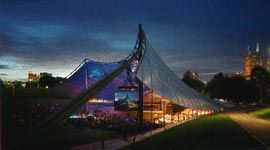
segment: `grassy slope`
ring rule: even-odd
[[[6,88],[4,92],[6,96],[6,98],[10,99],[11,98],[21,98],[19,99],[26,98],[26,99],[33,98],[55,98],[64,99],[71,98],[67,96],[53,91],[52,89],[32,88],[17,88],[14,90],[10,88]],[[13,95],[14,94],[16,95]]]
[[[248,113],[254,116],[257,117],[264,119],[266,119],[270,120],[270,108],[262,108],[260,109],[258,109],[250,112]]]
[[[205,149],[219,149],[223,148],[228,149],[247,149],[262,148],[262,146],[247,133],[242,129],[225,114],[217,114],[212,116],[208,116],[194,120],[170,129],[166,131],[142,141],[138,142],[131,146],[127,147],[127,149],[156,149],[154,150],[163,149]]]
[[[46,149],[46,150],[54,148],[58,150],[66,149],[66,147],[76,145],[87,144],[100,141],[101,139],[101,134],[99,129],[94,132],[90,129],[86,128],[76,129],[70,125],[55,129],[52,134],[46,135],[48,138],[47,140],[45,136],[40,138],[41,142],[46,140],[44,147],[37,149]],[[50,104],[56,100],[61,101],[65,101],[71,99],[63,95],[60,95],[49,90],[45,89],[34,89],[20,88],[15,90],[15,96],[12,96],[12,89],[5,89],[4,93],[5,95],[5,99],[9,101],[12,100],[17,100],[17,102],[23,101],[24,102],[31,102],[35,103],[39,102],[46,103]],[[27,136],[28,128],[20,128],[12,126],[10,122],[6,121],[5,125],[7,126],[8,130],[7,129],[8,138],[7,143],[10,149],[24,145],[25,135]],[[119,134],[116,132],[108,131],[104,131],[104,139],[118,138]],[[9,109],[5,110],[11,111],[15,108],[10,104],[14,103],[8,103]],[[24,104],[28,106],[28,103]],[[7,117],[11,117],[8,114]],[[30,143],[33,141],[27,141]]]
[[[54,145],[59,145],[59,147],[63,147],[63,145],[67,144],[70,146],[74,146],[79,145],[92,143],[96,142],[101,141],[101,132],[100,130],[96,130],[94,133],[91,129],[84,127],[79,130],[74,129],[74,127],[68,126],[69,127],[65,127],[60,130],[56,131],[52,135],[48,135],[49,140],[48,140],[50,144]],[[114,138],[119,138],[119,134],[116,132],[110,131],[106,131],[105,129],[104,134],[104,140],[106,140]],[[70,138],[70,140],[68,141],[66,140]]]
[[[13,135],[11,139],[9,144],[11,149],[15,149],[15,147],[23,147],[21,149],[33,150],[37,150],[37,146],[39,150],[65,150],[69,148],[67,147],[82,145],[101,141],[101,131],[99,130],[92,131],[91,129],[84,127],[80,129],[73,127],[75,126],[67,125],[67,126],[63,126],[52,131],[41,137],[35,137],[38,139],[32,139],[30,142],[28,139],[24,139],[25,135],[25,133],[17,134],[19,133],[13,133],[17,135]],[[105,130],[104,133],[104,140],[107,140],[120,137],[120,135],[116,132]],[[28,144],[32,145],[30,146],[32,147],[24,147]],[[13,142],[16,141],[15,143]]]

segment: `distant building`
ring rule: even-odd
[[[6,87],[11,88],[13,86],[13,82],[9,81],[4,81],[5,88]]]
[[[52,77],[52,73],[45,72],[41,72],[43,73],[40,73],[39,78],[41,78],[45,76],[49,76]]]
[[[270,55],[268,59],[267,58],[266,68],[269,73],[270,73]]]
[[[244,58],[244,75],[245,77],[249,77],[251,74],[252,69],[256,67],[261,67],[263,66],[263,62],[261,54],[259,52],[259,45],[257,42],[256,47],[256,52],[250,52],[249,47],[248,48],[247,47],[248,53]]]
[[[30,71],[29,70],[28,77],[28,82],[38,82],[39,80],[39,75],[35,73],[33,73]]]
[[[8,88],[25,88],[26,86],[26,82],[19,81],[15,80],[16,81],[3,81],[3,85]]]
[[[26,88],[27,84],[26,82],[22,82],[21,85],[22,88]]]

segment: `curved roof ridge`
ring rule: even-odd
[[[91,62],[102,63],[120,63],[121,62],[125,60],[113,61],[100,61],[92,59],[85,58],[84,60],[87,62]]]

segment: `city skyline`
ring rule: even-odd
[[[239,71],[243,71],[243,57],[247,53],[246,48],[249,44],[251,50],[255,51],[256,43],[260,43],[260,51],[265,59],[269,56],[268,52],[270,43],[270,21],[268,18],[270,12],[268,8],[270,2],[266,0],[259,1],[251,0],[243,0],[235,1],[229,0],[213,1],[209,0],[201,1],[173,1],[169,2],[155,1],[99,1],[90,1],[92,2],[80,1],[75,3],[71,1],[62,2],[58,1],[32,1],[22,2],[14,0],[14,1],[1,1],[1,17],[3,21],[1,24],[4,30],[0,32],[0,78],[6,80],[26,80],[28,71],[39,72],[51,72],[55,76],[66,76],[79,65],[82,60],[86,58],[103,61],[117,61],[126,57],[131,51],[134,45],[137,34],[136,28],[138,23],[142,23],[145,29],[148,39],[164,60],[168,65],[174,71],[181,77],[184,72],[189,69],[193,71],[199,72],[202,77],[210,76],[218,72],[231,73]]]

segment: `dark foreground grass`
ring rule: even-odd
[[[71,125],[64,125],[66,126],[61,126],[61,128],[54,129],[54,130],[41,136],[33,138],[27,138],[25,133],[12,132],[12,137],[9,138],[8,145],[8,149],[13,150],[67,150],[70,148],[69,147],[87,144],[98,142],[101,142],[101,130],[93,130],[86,127],[84,127],[78,128]],[[103,136],[104,140],[107,140],[120,137],[119,133],[111,131],[105,130],[104,129]]]
[[[241,128],[225,114],[215,114],[217,115],[208,116],[196,119],[178,126],[172,128],[159,134],[155,135],[144,140],[136,143],[130,146],[124,149],[137,149],[141,150],[146,149],[164,150],[175,149],[264,149],[260,144]]]
[[[259,108],[261,109],[257,109],[253,111],[250,111],[249,114],[251,114],[251,115],[259,118],[266,119],[270,120],[270,108]]]
[[[56,130],[53,134],[49,135],[48,134],[47,144],[54,145],[59,145],[59,147],[63,147],[63,145],[74,146],[92,143],[101,141],[101,130],[99,129],[94,131],[86,127],[82,127],[81,129],[74,129],[74,127],[70,126],[60,129]],[[119,133],[107,130],[104,130],[103,135],[104,136],[104,140],[108,140],[113,138],[117,138],[120,137]]]
[[[5,88],[3,93],[4,93],[6,98],[9,99],[19,98],[21,99],[38,98],[53,98],[66,99],[70,99],[70,97],[64,94],[62,94],[51,89],[35,88],[18,88],[14,89],[10,88]]]

